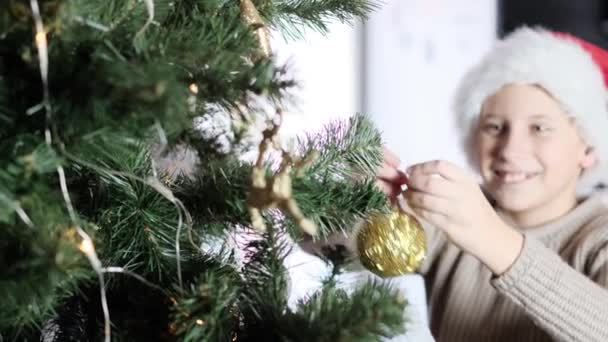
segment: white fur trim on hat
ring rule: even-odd
[[[470,149],[471,138],[484,101],[507,84],[535,84],[541,86],[561,104],[568,114],[574,117],[588,143],[594,148],[600,163],[608,160],[608,117],[607,94],[601,71],[590,55],[578,43],[555,35],[549,31],[539,28],[522,27],[498,42],[484,58],[465,75],[456,93],[455,102],[455,109],[457,120],[468,157],[473,167],[477,167]],[[599,181],[595,172],[585,172],[583,178],[593,175],[595,179],[590,182]]]

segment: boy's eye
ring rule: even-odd
[[[545,124],[536,124],[532,126],[533,131],[537,133],[545,133],[551,131],[551,127]]]
[[[500,133],[502,129],[503,128],[501,124],[497,123],[486,123],[482,126],[482,130],[487,133],[494,134]]]

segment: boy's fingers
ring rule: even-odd
[[[380,168],[376,177],[387,182],[401,184],[407,184],[407,178],[406,174],[402,171],[397,169],[396,168],[385,164]]]
[[[417,174],[413,174],[409,179],[407,185],[409,189],[430,194],[448,199],[455,199],[462,195],[463,192],[461,183],[452,181],[444,178],[432,175],[419,173]]]
[[[384,193],[389,197],[393,199],[400,195],[402,191],[401,186],[402,185],[394,183],[383,181],[385,180],[378,179],[376,182],[376,186]]]
[[[408,182],[408,178],[405,172],[400,170],[397,170],[398,175],[395,179],[395,182],[399,184],[407,184]]]
[[[457,166],[449,162],[441,160],[437,160],[433,161],[417,164],[412,166],[407,169],[408,174],[412,175],[417,173],[424,174],[437,174],[441,176],[446,179],[454,181],[461,181],[469,178],[468,177],[467,174]]]
[[[399,157],[393,152],[389,149],[384,146],[383,146],[382,150],[384,162],[390,166],[397,168],[400,166],[401,161]]]
[[[445,198],[426,193],[413,190],[408,190],[404,193],[404,197],[409,205],[416,208],[420,208],[445,215],[447,214],[446,210],[452,205],[451,201]]]

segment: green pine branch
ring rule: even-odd
[[[352,24],[358,18],[363,19],[367,18],[370,13],[378,7],[377,2],[369,0],[355,0],[351,1],[333,0],[281,0],[272,2],[261,0],[256,2],[265,18],[270,22],[273,27],[279,30],[285,35],[292,38],[301,38],[307,28],[326,34],[329,30],[328,25],[331,21],[337,20],[344,23],[348,23]]]
[[[299,153],[302,157],[316,155],[309,164],[292,172],[293,195],[305,216],[313,220],[319,228],[319,237],[323,238],[336,231],[351,231],[355,222],[366,215],[372,210],[386,209],[386,196],[375,188],[373,176],[381,160],[381,145],[379,133],[368,119],[363,116],[356,116],[345,122],[337,121],[325,127],[323,131],[300,142]],[[191,177],[183,177],[176,185],[176,193],[187,205],[199,227],[202,235],[206,233],[216,234],[220,233],[224,225],[233,226],[240,222],[249,222],[246,200],[250,182],[251,165],[231,159],[222,159],[201,163]],[[291,236],[296,239],[300,238],[302,233],[300,229],[291,224],[287,224]],[[208,230],[203,233],[201,229],[213,229],[218,227],[220,231]],[[361,181],[353,181],[357,176]]]
[[[283,321],[278,325],[285,340],[292,341],[377,341],[379,337],[390,338],[405,332],[404,311],[407,303],[396,290],[387,285],[377,281],[371,281],[358,287],[350,294],[330,284],[309,298],[300,301],[296,311],[292,314],[285,316]]]
[[[93,139],[73,152],[78,158],[71,154],[74,168],[71,179],[72,188],[80,190],[74,194],[74,202],[80,212],[85,213],[97,224],[99,231],[97,235],[100,240],[99,254],[106,264],[123,266],[131,271],[156,281],[166,281],[176,278],[176,235],[178,227],[179,209],[165,197],[163,193],[149,183],[149,179],[163,179],[163,174],[158,170],[156,176],[150,148],[145,144],[117,139]],[[180,242],[180,259],[184,266],[195,261],[200,255],[199,247],[200,237],[193,234],[191,243],[185,219],[183,218]],[[84,179],[86,183],[78,183]]]
[[[361,182],[357,183],[327,179],[319,181],[304,178],[294,179],[294,196],[304,215],[316,223],[319,231],[318,238],[325,238],[336,232],[352,232],[357,221],[373,210],[386,210],[386,196],[376,189],[373,181]],[[294,237],[298,238],[302,235],[298,228],[294,227],[296,231],[292,232]]]
[[[294,338],[293,323],[305,321],[336,338],[369,339],[373,336],[388,336],[395,322],[383,290],[371,289],[347,296],[329,287],[294,314],[286,308],[289,285],[283,262],[289,246],[278,231],[287,230],[296,240],[302,234],[288,217],[271,210],[264,214],[270,230],[248,246],[248,261],[241,270],[235,272],[234,260],[218,266],[208,260],[224,254],[209,256],[200,248],[235,228],[249,225],[246,201],[252,165],[237,162],[238,155],[204,154],[189,177],[165,183],[163,170],[156,170],[151,148],[160,145],[169,151],[179,143],[202,154],[213,146],[198,138],[192,119],[196,116],[211,116],[215,107],[231,111],[245,105],[254,116],[256,109],[249,99],[259,97],[270,103],[285,103],[295,82],[273,59],[252,59],[258,48],[257,37],[243,20],[237,0],[155,0],[153,22],[145,1],[38,0],[48,44],[48,82],[51,107],[42,106],[43,92],[33,13],[27,1],[11,1],[0,10],[0,232],[0,322],[1,340],[37,339],[36,332],[51,321],[63,327],[58,336],[66,340],[82,335],[85,324],[89,340],[101,340],[103,320],[97,277],[79,247],[75,224],[91,235],[103,266],[119,266],[148,280],[152,285],[128,274],[106,274],[106,288],[115,341],[194,340],[233,337],[235,332],[239,339],[277,340]],[[380,161],[380,137],[368,120],[358,115],[347,124],[329,126],[326,131],[302,141],[300,152],[310,163],[292,171],[294,196],[303,212],[319,226],[322,237],[338,230],[349,230],[355,220],[385,205],[385,197],[373,187],[373,175]],[[289,33],[309,28],[325,31],[330,19],[352,22],[356,16],[365,16],[374,6],[366,0],[254,1],[269,25]],[[182,287],[177,285],[176,242],[180,242]],[[190,230],[187,212],[181,211],[173,194],[186,205],[194,221]],[[68,214],[68,196],[76,211],[76,223]],[[60,183],[57,167],[65,169],[66,184]],[[357,316],[356,308],[371,308],[368,313]],[[175,241],[181,213],[184,226]],[[330,329],[323,324],[344,324],[344,328]],[[352,319],[341,317],[340,306]]]
[[[80,241],[76,238],[73,225],[67,217],[63,200],[55,188],[56,167],[64,163],[48,145],[36,145],[35,140],[24,136],[19,146],[11,146],[6,142],[0,143],[0,150],[3,156],[13,158],[0,164],[0,230],[2,234],[0,241],[0,295],[3,299],[0,311],[0,331],[8,331],[8,337],[13,333],[20,335],[32,329],[38,328],[43,320],[50,317],[62,299],[78,291],[78,285],[80,281],[91,279],[92,273],[84,257],[77,248]],[[85,230],[90,227],[84,224]]]
[[[291,250],[289,243],[276,229],[271,228],[259,238],[248,243],[245,259],[249,261],[243,266],[242,272],[244,281],[242,290],[239,298],[241,314],[243,318],[242,327],[239,336],[245,340],[256,341],[273,341],[278,339],[278,323],[286,309],[289,289],[289,279],[284,266],[284,260]],[[266,224],[271,225],[272,221]]]
[[[15,114],[14,110],[11,106],[10,96],[8,84],[7,85],[0,76],[0,140],[4,137],[6,130],[10,128],[14,122]]]
[[[37,224],[33,227],[27,226],[16,218],[10,223],[0,223],[0,229],[3,233],[0,242],[0,295],[3,299],[0,311],[0,330],[9,332],[22,329],[26,331],[40,327],[41,322],[53,316],[56,307],[63,299],[76,293],[81,283],[94,279],[94,275],[88,263],[78,248],[79,241],[73,228],[53,197],[51,192],[38,188],[35,195],[21,198],[21,204],[26,211],[33,214],[29,217]]]
[[[380,133],[368,117],[360,113],[345,121],[335,121],[327,125],[318,133],[310,133],[299,140],[299,149],[302,155],[314,154],[315,158],[306,170],[309,174],[317,175],[321,174],[341,179],[355,180],[360,179],[373,178],[382,161],[382,141]]]
[[[188,286],[186,291],[178,291],[172,309],[171,320],[176,330],[175,335],[181,341],[230,341],[236,336],[240,319],[237,302],[242,286],[242,281],[235,269],[226,265],[218,264],[208,268],[201,274]]]

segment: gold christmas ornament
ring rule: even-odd
[[[367,220],[361,228],[357,236],[357,247],[361,263],[368,269],[379,276],[385,277],[401,275],[416,271],[422,263],[425,256],[427,245],[425,233],[419,221],[412,216],[405,213],[396,207],[389,213],[374,213]]]
[[[248,24],[254,32],[259,43],[260,47],[260,54],[257,58],[264,57],[262,58],[267,58],[271,55],[270,38],[270,34],[264,22],[259,13],[252,0],[240,0],[239,5],[242,17],[246,24]]]

